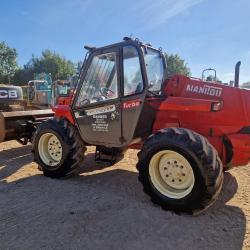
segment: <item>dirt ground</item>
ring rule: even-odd
[[[167,212],[152,204],[149,199],[142,191],[141,185],[137,180],[137,174],[135,166],[137,160],[136,151],[130,150],[122,161],[111,167],[95,163],[93,147],[88,150],[88,156],[76,175],[69,179],[55,180],[43,176],[37,169],[37,165],[32,162],[31,146],[21,146],[15,142],[0,143],[0,249],[115,249],[150,249],[154,250],[165,249],[250,249],[250,229],[249,225],[250,213],[250,205],[249,201],[250,191],[250,167],[245,166],[226,173],[222,194],[214,206],[202,214],[196,217],[177,215],[171,212]]]

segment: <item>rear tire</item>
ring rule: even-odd
[[[169,128],[161,130],[155,134],[150,136],[145,142],[142,149],[138,154],[139,160],[137,166],[139,173],[139,181],[142,183],[144,192],[148,194],[153,202],[159,205],[166,210],[172,210],[178,213],[182,212],[190,214],[196,213],[208,207],[215,201],[219,194],[223,183],[223,171],[222,164],[215,149],[204,137],[190,130],[179,128]]]
[[[44,175],[53,178],[58,178],[67,176],[71,174],[79,165],[82,162],[86,148],[83,143],[79,134],[78,130],[65,119],[51,119],[41,124],[36,131],[33,138],[33,144],[32,149],[34,156],[34,161],[37,162],[39,170],[43,171]]]

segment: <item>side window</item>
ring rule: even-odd
[[[98,55],[93,57],[82,85],[81,90],[76,103],[77,107],[93,103],[114,99],[118,97],[117,78],[117,70],[116,57],[116,53],[112,52],[113,53],[109,53]]]
[[[123,62],[124,82],[124,96],[127,96],[135,94],[142,92],[143,88],[143,83],[141,70],[139,56],[137,51],[135,47],[133,46],[127,46],[123,48]]]
[[[157,51],[149,48],[148,47],[144,57],[146,65],[146,69],[149,85],[149,89],[150,91],[155,93],[156,94],[161,94],[162,85],[164,80],[164,71],[163,60],[161,54]]]

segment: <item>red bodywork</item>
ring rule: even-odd
[[[74,91],[72,90],[71,89],[69,93],[66,97],[66,95],[58,96],[58,97],[57,101],[56,101],[58,105],[71,105],[72,97],[73,99]]]
[[[70,94],[67,96],[59,96],[57,100],[56,106],[52,107],[54,106],[51,107],[53,111],[56,114],[53,116],[60,118],[66,118],[71,124],[75,125],[75,121],[71,113],[71,109],[70,106],[72,102],[72,100],[74,96],[74,91],[70,91]]]
[[[57,105],[58,104],[59,105],[70,105],[71,104],[72,96],[67,96],[69,97],[58,97]]]
[[[57,105],[54,107],[52,107],[52,109],[55,114],[54,116],[57,118],[66,118],[71,124],[75,125],[75,121],[72,115],[71,111],[71,107],[68,105]]]
[[[242,89],[209,82],[202,82],[201,80],[178,75],[176,75],[166,82],[165,92],[168,96],[163,102],[151,101],[157,110],[157,115],[153,130],[156,131],[162,128],[173,127],[181,127],[190,129],[205,136],[216,149],[221,159],[225,165],[230,164],[234,166],[244,165],[248,163],[250,159],[250,134],[245,134],[239,133],[242,128],[250,126],[250,91],[246,89]],[[214,107],[216,111],[212,111],[212,105]]]
[[[242,128],[250,126],[250,90],[244,89],[236,88],[216,83],[208,82],[203,82],[199,79],[191,78],[180,75],[176,75],[166,81],[164,91],[167,98],[147,98],[146,101],[156,110],[156,116],[153,128],[153,133],[163,128],[174,127],[181,127],[190,129],[206,137],[217,150],[224,165],[233,166],[246,165],[250,160],[250,134],[239,132]],[[72,124],[76,124],[72,116],[70,107],[66,105],[58,105],[52,109],[58,117],[66,117]]]

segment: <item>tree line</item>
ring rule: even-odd
[[[32,55],[31,59],[23,66],[19,66],[17,62],[18,54],[17,50],[15,48],[11,48],[5,41],[0,42],[0,83],[9,84],[20,85],[27,84],[28,81],[33,79],[35,73],[50,73],[53,81],[59,79],[67,79],[71,76],[75,74],[79,68],[82,62],[77,62],[75,63],[67,59],[62,55],[48,49],[43,51],[39,57]],[[186,62],[180,56],[176,54],[165,54],[167,62],[167,69],[166,76],[170,77],[174,74],[181,74],[189,76],[191,73],[188,67]]]

